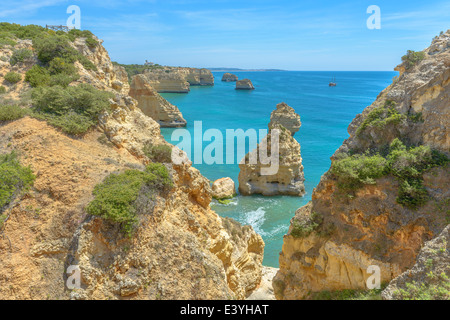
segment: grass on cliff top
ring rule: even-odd
[[[34,184],[35,177],[30,168],[22,166],[17,159],[17,155],[14,151],[9,154],[0,155],[0,213],[21,193],[28,190]]]
[[[395,139],[391,144],[387,155],[383,156],[379,154],[371,155],[369,153],[350,155],[344,154],[338,155],[337,159],[332,163],[331,172],[337,180],[337,185],[340,190],[344,192],[353,192],[365,185],[375,184],[377,179],[388,175],[392,175],[397,178],[400,184],[399,193],[397,198],[397,202],[402,205],[410,208],[415,209],[425,204],[429,199],[428,194],[423,184],[423,173],[434,167],[446,166],[450,160],[447,156],[435,150],[433,150],[428,146],[406,147],[399,139]]]
[[[147,166],[146,171],[132,170],[128,170],[120,174],[112,174],[105,179],[102,183],[96,186],[93,192],[95,198],[87,207],[87,212],[92,215],[99,216],[112,222],[120,224],[122,232],[130,237],[138,223],[138,214],[151,214],[152,206],[155,194],[162,191],[167,190],[172,187],[172,180],[166,167],[159,163],[154,163]]]

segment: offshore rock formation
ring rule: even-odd
[[[303,168],[301,154],[300,145],[292,136],[294,132],[287,130],[274,116],[268,129],[269,133],[256,148],[248,154],[239,165],[240,169],[239,178],[239,192],[244,195],[261,194],[266,196],[283,195],[301,196],[305,193]],[[270,167],[270,164],[263,164],[260,158],[260,149],[267,150],[269,155],[272,151],[272,136],[275,129],[279,132],[279,159],[278,168],[275,173],[271,173],[267,175],[262,174],[262,169]],[[289,113],[285,116],[289,118],[301,119],[290,106]],[[250,159],[258,159],[256,164],[250,163]],[[279,119],[284,121],[284,117]]]
[[[269,126],[270,128],[276,124],[281,124],[285,128],[289,130],[293,135],[300,130],[301,124],[300,116],[296,113],[294,109],[283,102],[277,105],[275,110],[272,112],[270,121]]]
[[[190,85],[197,86],[214,86],[214,77],[209,69],[186,68],[178,67],[162,67],[160,68],[153,68],[145,71],[144,74],[147,77],[150,84],[158,93],[170,92],[175,93],[186,93],[190,91]]]
[[[264,245],[263,240],[251,227],[220,218],[210,207],[212,192],[209,182],[186,159],[178,164],[166,164],[173,181],[173,188],[164,195],[154,197],[154,207],[140,217],[140,225],[131,239],[123,236],[118,225],[86,213],[85,207],[93,198],[92,192],[95,186],[112,173],[122,172],[128,169],[143,169],[148,162],[142,151],[144,145],[149,142],[155,145],[167,144],[161,135],[158,123],[138,109],[136,100],[125,94],[127,83],[121,69],[114,68],[101,44],[85,52],[84,40],[77,39],[74,45],[97,66],[97,70],[85,70],[81,64],[77,64],[83,81],[116,94],[111,101],[111,110],[100,115],[98,127],[82,137],[74,138],[63,134],[45,122],[27,117],[0,125],[0,151],[8,153],[15,149],[20,155],[21,164],[31,167],[36,176],[34,188],[20,198],[2,213],[9,215],[9,220],[4,224],[0,238],[0,299],[245,299],[260,284]],[[79,265],[81,273],[81,288],[71,291],[66,288],[67,268],[71,265]],[[117,81],[122,82],[122,90],[118,85]]]
[[[450,226],[449,224],[438,237],[426,243],[418,255],[417,262],[412,268],[393,280],[389,285],[382,293],[383,299],[388,300],[419,299],[429,299],[450,300]]]
[[[221,81],[226,82],[234,82],[238,81],[238,77],[236,75],[229,73],[224,73],[224,74]]]
[[[234,181],[230,178],[226,177],[228,178],[222,178],[217,180],[213,182],[212,186],[213,198],[220,200],[233,198],[236,194],[236,190]]]
[[[246,79],[242,79],[244,80],[238,80],[236,83],[236,90],[253,90],[255,89],[251,81],[252,80]]]
[[[420,207],[412,209],[396,202],[401,182],[391,175],[386,175],[365,184],[352,193],[343,193],[337,179],[331,170],[322,177],[321,181],[314,191],[311,202],[298,210],[285,237],[280,258],[280,270],[274,280],[274,288],[277,299],[308,299],[308,293],[326,290],[363,289],[368,276],[367,269],[371,264],[381,267],[381,282],[388,282],[413,266],[424,242],[438,235],[448,223],[445,216],[449,209],[450,191],[447,186],[450,176],[448,169],[444,165],[425,171],[421,177],[428,201]],[[403,70],[401,76],[391,85],[380,93],[376,101],[353,120],[348,129],[350,136],[332,158],[332,166],[346,154],[363,154],[368,150],[382,152],[396,137],[414,146],[427,145],[449,156],[450,30],[434,40],[430,48],[425,50],[424,59],[411,66],[404,63],[397,68]]]
[[[132,78],[131,88],[129,94],[132,98],[136,99],[138,103],[138,107],[142,110],[144,114],[150,117],[159,123],[161,127],[182,127],[186,126],[186,121],[177,107],[171,104],[153,89],[148,82],[147,78],[143,75],[137,75]]]

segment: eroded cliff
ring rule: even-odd
[[[87,63],[74,62],[81,76],[72,86],[82,82],[115,94],[109,101],[109,108],[99,114],[97,126],[80,136],[67,135],[44,121],[25,116],[14,121],[0,123],[0,149],[2,154],[15,150],[22,164],[30,167],[36,176],[33,188],[25,194],[18,194],[1,214],[9,219],[1,225],[0,248],[0,299],[241,299],[247,297],[260,284],[264,244],[261,237],[249,226],[243,227],[233,220],[220,218],[209,206],[212,191],[208,180],[201,175],[186,158],[178,166],[167,161],[164,165],[170,174],[171,188],[141,200],[145,204],[137,218],[137,225],[131,237],[123,234],[120,224],[101,217],[88,214],[86,208],[94,198],[93,189],[107,177],[131,170],[138,173],[153,161],[143,150],[145,145],[173,147],[164,141],[157,122],[143,113],[134,99],[127,95],[128,91],[125,70],[113,66],[102,44],[87,47],[85,38],[77,38],[71,45],[96,67],[86,68]],[[69,290],[66,286],[67,268],[71,265],[78,265],[81,272],[81,289]],[[29,99],[24,105],[17,96],[31,89],[27,82],[23,81],[7,93],[26,110],[32,103]],[[37,62],[35,55],[31,62],[13,68],[23,74]],[[1,51],[7,53],[6,62],[14,49]],[[12,69],[7,62],[1,68]]]
[[[280,261],[280,270],[274,280],[275,293],[278,299],[305,299],[312,292],[348,289],[364,289],[369,275],[366,270],[373,264],[381,268],[381,281],[387,283],[414,265],[423,243],[439,234],[448,223],[449,197],[448,182],[450,178],[448,168],[449,142],[450,72],[450,30],[434,39],[432,45],[422,53],[411,52],[403,58],[404,62],[397,68],[402,74],[387,88],[381,92],[376,101],[353,120],[349,127],[350,138],[346,140],[333,157],[331,169],[322,178],[314,192],[310,203],[296,212],[284,241]]]

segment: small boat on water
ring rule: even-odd
[[[333,78],[332,80],[329,84],[330,87],[334,87],[338,85],[337,84],[334,77]]]

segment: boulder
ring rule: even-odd
[[[230,178],[228,177],[226,178],[222,178],[215,181],[214,182],[212,186],[213,197],[216,199],[220,200],[233,198],[236,194],[236,190],[234,181]]]

